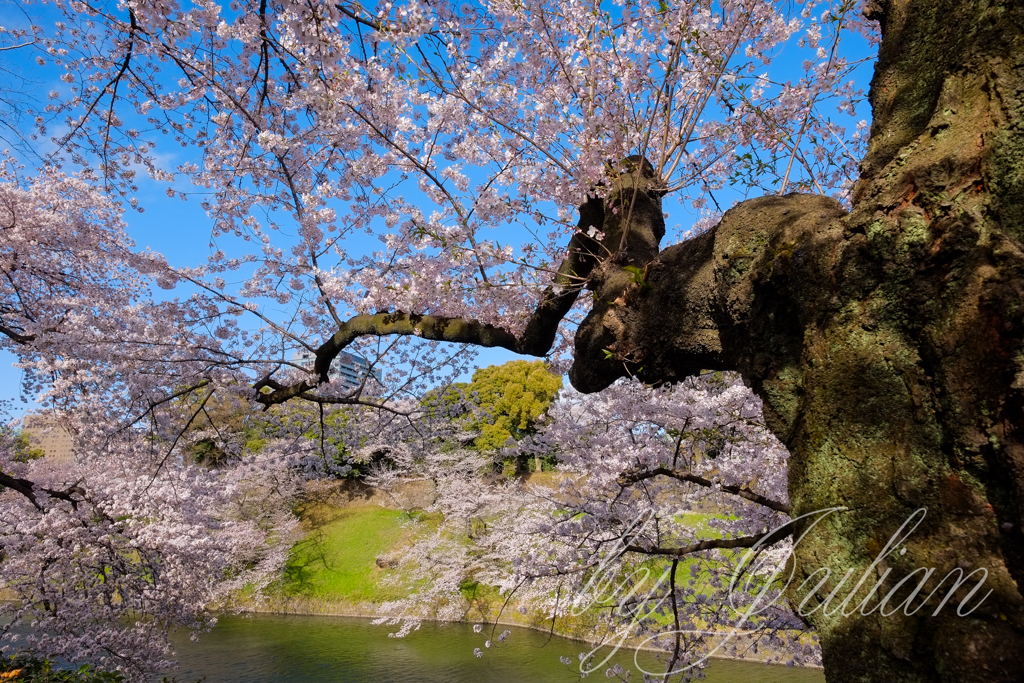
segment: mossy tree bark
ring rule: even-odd
[[[827,198],[795,195],[750,200],[729,211],[716,228],[697,239],[667,249],[646,263],[644,278],[603,263],[594,279],[597,303],[577,335],[577,359],[570,378],[580,390],[597,391],[628,372],[652,382],[673,381],[703,369],[737,369],[764,400],[768,424],[791,451],[790,494],[795,516],[841,505],[847,510],[826,516],[797,545],[789,594],[821,636],[828,681],[1020,681],[1024,675],[1024,169],[1024,10],[1019,0],[890,0],[868,8],[883,25],[883,40],[871,92],[875,123],[851,213]],[[885,547],[904,522],[924,508],[924,520],[895,547]],[[909,609],[899,606],[924,577],[926,586]],[[957,579],[971,573],[940,611],[932,615]],[[980,588],[958,615],[957,608],[983,578]],[[945,581],[919,612],[912,611],[946,577]],[[871,610],[892,589],[885,611]]]

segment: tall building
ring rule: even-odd
[[[369,361],[359,355],[342,352],[333,361],[329,374],[331,380],[339,382],[344,391],[351,391],[359,387],[371,371],[371,365]],[[290,362],[300,365],[311,371],[316,357],[311,351],[299,350],[290,358]],[[372,374],[373,379],[380,383],[380,371],[373,369]]]
[[[74,460],[74,439],[71,433],[67,430],[52,416],[30,413],[24,416],[22,423],[22,432],[28,436],[30,446],[41,450],[45,453],[45,457],[61,462],[70,462]]]

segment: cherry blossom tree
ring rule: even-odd
[[[536,517],[515,531],[544,539],[544,546],[526,554],[510,579],[529,591],[545,592],[552,615],[578,615],[589,607],[602,614],[603,642],[611,648],[630,637],[633,644],[656,645],[671,652],[662,674],[684,680],[697,673],[709,654],[733,655],[767,646],[777,662],[814,663],[819,655],[810,643],[799,643],[802,621],[780,598],[781,585],[769,586],[768,575],[780,574],[791,549],[786,478],[788,453],[763,426],[760,401],[735,377],[713,373],[655,390],[633,382],[620,382],[598,395],[565,397],[544,433],[530,448],[558,452],[565,476],[556,493],[543,495],[546,521]],[[753,555],[735,549],[754,549]]]
[[[113,301],[106,316],[135,331],[93,331],[99,345],[112,338],[136,351],[122,364],[114,353],[94,363],[112,368],[98,385],[123,383],[145,364],[152,383],[127,390],[135,418],[174,392],[249,383],[265,406],[296,397],[325,404],[370,402],[331,389],[327,368],[343,347],[393,333],[401,338],[360,348],[390,362],[391,391],[413,394],[433,383],[433,371],[465,353],[422,344],[414,337],[500,346],[565,362],[576,302],[596,262],[627,248],[629,232],[611,226],[634,212],[621,189],[633,167],[645,178],[657,176],[658,190],[702,210],[726,181],[742,181],[755,164],[761,184],[770,168],[785,185],[847,191],[859,142],[827,116],[826,101],[851,109],[855,99],[843,37],[870,28],[850,2],[783,7],[752,1],[721,5],[695,2],[671,6],[407,5],[313,7],[302,5],[89,5],[56,3],[31,31],[39,60],[65,82],[35,114],[37,137],[54,136],[48,163],[78,166],[77,181],[106,191],[85,202],[108,207],[93,223],[120,230],[115,197],[134,206],[140,170],[181,198],[197,193],[212,217],[217,247],[206,265],[170,268],[157,254],[131,254],[123,237],[114,261],[186,293],[188,298],[112,316],[140,300]],[[804,66],[779,70],[772,57],[788,43],[806,50]],[[16,320],[8,339],[30,357],[41,344]],[[96,278],[71,288],[88,302],[110,299]],[[9,171],[9,183],[23,193],[61,176],[19,180]],[[312,373],[289,360],[294,349],[316,352]],[[159,151],[172,139],[188,160],[168,165]],[[91,352],[69,346],[53,354],[66,364]],[[364,230],[378,235],[379,244],[360,249],[354,235]],[[34,372],[46,377],[55,361],[38,360]],[[522,243],[494,238],[498,228]],[[582,204],[581,219],[573,226],[572,209]],[[618,163],[638,154],[654,161]],[[123,297],[132,290],[107,281]]]
[[[75,462],[55,462],[46,457],[26,462],[12,460],[11,438],[0,443],[0,462],[7,491],[0,499],[3,522],[0,526],[0,581],[18,600],[2,604],[4,642],[44,657],[93,662],[106,669],[123,671],[130,680],[146,680],[153,672],[173,665],[167,631],[180,626],[196,633],[209,629],[216,621],[208,610],[213,605],[229,605],[232,594],[242,589],[257,592],[275,578],[290,549],[290,533],[295,524],[289,509],[298,484],[294,471],[267,456],[224,473],[180,462],[167,463],[164,451],[145,447],[134,436],[118,439],[104,438],[102,445],[79,442]]]
[[[131,203],[141,168],[158,181],[189,179],[214,219],[214,238],[240,237],[241,250],[218,249],[205,267],[161,271],[164,282],[187,281],[204,294],[210,329],[223,342],[241,343],[238,353],[260,374],[265,404],[321,396],[330,361],[363,332],[383,332],[502,346],[538,356],[566,346],[570,330],[557,325],[570,311],[595,260],[626,247],[626,235],[595,240],[584,233],[606,231],[601,214],[615,211],[614,165],[631,154],[649,157],[663,190],[700,209],[714,200],[714,190],[756,168],[772,170],[791,186],[848,189],[858,146],[825,112],[826,101],[853,107],[842,35],[867,26],[852,3],[804,5],[792,17],[769,1],[716,4],[702,2],[593,8],[582,5],[395,5],[391,6],[217,5],[57,5],[66,14],[42,43],[71,91],[38,112],[41,135],[60,125],[53,161],[70,161]],[[805,45],[806,67],[773,75],[772,58],[787,41]],[[296,347],[318,354],[313,376],[289,380],[280,372]],[[175,167],[159,165],[157,152],[171,138],[197,156]],[[243,338],[233,317],[243,311],[266,325],[259,338]],[[378,252],[349,246],[363,229],[379,234]],[[414,362],[395,353],[422,354],[422,345],[395,342],[394,360]],[[575,238],[571,211],[583,203],[584,209]],[[496,228],[522,239],[519,246],[494,235]],[[285,315],[269,315],[263,301],[287,308]],[[245,274],[241,286],[228,286],[231,273]],[[571,258],[560,266],[569,237]],[[414,363],[417,373],[437,363]],[[405,315],[428,315],[417,324]],[[167,192],[185,196],[178,183]]]
[[[437,496],[427,511],[442,514],[441,521],[422,522],[417,542],[387,558],[417,580],[410,597],[385,606],[400,636],[408,634],[422,618],[502,618],[492,612],[477,615],[464,590],[467,585],[495,586],[507,604],[501,611],[520,609],[556,628],[574,628],[577,635],[605,646],[582,660],[593,671],[612,649],[652,644],[670,652],[661,671],[648,672],[679,681],[699,674],[709,654],[732,655],[761,649],[780,662],[820,662],[815,644],[803,637],[803,622],[781,597],[783,566],[792,549],[786,478],[788,453],[763,426],[760,403],[735,376],[714,373],[655,390],[635,382],[621,382],[591,397],[568,391],[550,411],[541,433],[512,449],[517,453],[559,455],[556,485],[533,485],[517,479],[494,478],[488,466],[448,439],[402,447],[389,468],[389,476],[434,476]],[[381,443],[404,443],[398,432],[388,433]]]
[[[205,264],[172,267],[155,255],[116,254],[104,267],[149,275],[180,298],[137,308],[130,294],[105,316],[96,291],[70,282],[75,295],[97,303],[80,329],[41,313],[4,302],[5,339],[34,376],[56,377],[53,401],[83,407],[81,431],[123,429],[142,420],[157,424],[182,395],[232,391],[267,408],[288,402],[393,406],[464,367],[467,353],[435,342],[504,348],[569,366],[574,387],[592,393],[631,373],[649,383],[678,382],[703,370],[736,370],[764,401],[766,425],[790,451],[789,501],[796,516],[842,506],[851,512],[822,521],[797,547],[795,565],[807,580],[827,561],[835,575],[874,572],[897,588],[921,566],[942,574],[984,569],[994,594],[972,614],[812,612],[830,680],[1012,680],[1018,675],[1006,655],[1021,643],[1020,360],[1020,103],[1021,8],[1014,2],[768,2],[693,2],[384,4],[72,2],[47,6],[29,34],[3,33],[4,47],[30,50],[62,80],[28,134],[50,140],[48,179],[70,166],[93,190],[84,207],[137,205],[140,182],[164,182],[170,195],[198,198],[213,220],[213,254]],[[851,36],[875,30],[861,10],[883,29],[871,98],[874,119],[869,139],[847,130],[827,112],[852,108],[858,95],[849,82]],[[329,365],[345,349],[361,352],[386,368],[384,397],[344,389],[329,380]],[[665,201],[674,212],[697,210],[697,237],[663,249]],[[872,554],[905,519],[925,507],[930,519],[898,556]],[[781,193],[742,203],[720,217],[726,183]],[[46,179],[21,206],[51,206]],[[289,360],[297,348],[317,357],[311,371]],[[12,198],[33,192],[31,175],[12,184]],[[803,48],[807,61],[777,58]]]
[[[54,171],[28,177],[8,158],[0,185],[2,300],[0,307],[0,344],[16,353],[29,372],[26,390],[37,392],[56,410],[50,417],[75,436],[75,461],[68,463],[42,458],[26,462],[12,432],[5,431],[0,444],[0,484],[4,485],[1,582],[20,602],[5,604],[5,635],[44,656],[93,661],[138,677],[166,666],[170,650],[165,632],[175,624],[201,631],[213,623],[207,608],[244,584],[264,585],[282,563],[288,545],[267,544],[271,533],[285,538],[292,523],[286,510],[294,491],[283,487],[277,508],[255,512],[237,510],[253,487],[251,465],[221,476],[183,463],[179,443],[183,426],[197,415],[181,398],[181,366],[203,367],[203,348],[214,349],[195,334],[187,304],[153,302],[146,274],[158,256],[133,252],[117,207],[86,181]],[[133,625],[120,625],[125,614],[134,617]],[[174,348],[190,350],[186,357],[173,353]],[[213,377],[207,364],[207,386]]]

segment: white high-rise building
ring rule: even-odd
[[[362,385],[364,380],[371,371],[371,366],[369,361],[359,355],[343,352],[336,357],[332,363],[329,375],[332,380],[340,382],[343,391],[351,391]],[[288,360],[307,369],[312,369],[315,359],[315,354],[305,350],[299,350]],[[379,371],[374,369],[371,376],[379,382],[381,377]]]

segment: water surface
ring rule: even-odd
[[[570,683],[579,680],[578,652],[589,649],[586,644],[527,629],[497,626],[493,638],[507,628],[513,633],[505,642],[486,649],[484,643],[492,636],[489,629],[477,635],[470,624],[423,624],[421,629],[402,639],[388,638],[394,627],[373,626],[368,619],[285,615],[224,616],[213,631],[193,644],[184,633],[173,638],[181,668],[173,673],[179,683],[193,683],[204,676],[206,683]],[[705,672],[710,683],[824,683],[822,671],[715,659]],[[632,651],[620,651],[612,661],[626,668],[635,668]],[[640,652],[639,662],[651,670],[657,670],[655,655]],[[603,667],[589,676],[590,680],[606,680]],[[573,665],[566,667],[559,657],[571,657]],[[638,671],[633,671],[630,681],[643,681]],[[480,658],[473,654],[477,647],[484,653]]]

